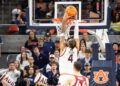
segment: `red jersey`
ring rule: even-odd
[[[86,77],[81,75],[82,76],[72,75],[74,76],[76,80],[74,85],[72,86],[87,86],[87,82]]]

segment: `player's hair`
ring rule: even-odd
[[[76,47],[76,41],[74,39],[70,39],[69,44],[70,48],[72,49]]]
[[[74,63],[74,68],[78,71],[80,71],[82,67],[82,66],[81,62],[77,61],[75,62]]]

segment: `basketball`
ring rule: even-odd
[[[76,15],[77,13],[77,9],[73,6],[68,6],[66,9],[66,11],[69,17],[70,16],[71,17]]]

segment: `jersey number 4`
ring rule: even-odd
[[[68,59],[68,62],[69,60],[72,64],[73,59],[73,55],[70,55]]]

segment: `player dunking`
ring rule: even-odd
[[[68,75],[69,77],[67,80],[66,78],[66,82],[65,80],[61,86],[89,86],[89,82],[87,78],[84,76],[80,74],[81,67],[82,67],[81,63],[76,61],[75,63],[74,61],[74,65],[73,69],[74,71],[74,75]]]
[[[77,62],[77,56],[79,49],[79,37],[78,33],[79,35],[78,27],[75,27],[74,32],[74,38],[70,38],[70,39],[66,41],[65,38],[66,25],[66,21],[69,17],[67,13],[65,13],[63,18],[62,27],[62,31],[60,37],[60,51],[61,55],[59,59],[59,69],[60,73],[59,84],[62,85],[61,83],[63,83],[65,79],[66,80],[68,77],[64,75],[69,74],[73,74],[74,73],[73,70],[73,65],[76,60]]]

